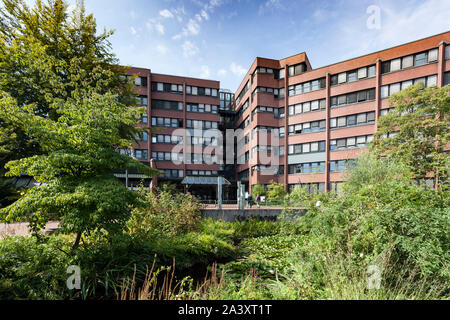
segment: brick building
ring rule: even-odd
[[[148,69],[131,68],[130,73],[139,75],[136,81],[140,104],[147,107],[147,113],[143,115],[142,125],[150,125],[154,130],[153,134],[134,146],[133,156],[146,163],[153,159],[158,169],[166,172],[164,179],[180,183],[186,177],[205,177],[198,182],[224,174],[232,183],[228,198],[235,198],[235,181],[243,182],[249,192],[254,184],[268,184],[272,181],[282,183],[288,188],[298,185],[307,188],[311,192],[337,190],[339,185],[343,181],[347,163],[356,158],[372,139],[375,132],[377,119],[388,111],[388,96],[422,80],[428,86],[436,85],[440,87],[450,83],[450,31],[437,35],[317,69],[311,67],[305,52],[280,60],[256,58],[234,96],[229,92],[220,91],[220,82],[150,73]],[[194,135],[194,128],[206,130],[242,129],[243,133],[236,138],[236,155],[234,164],[202,164],[203,158],[198,150],[222,141]],[[194,194],[200,195],[205,199],[216,199],[215,188],[202,184],[191,187]],[[173,146],[181,142],[190,153],[188,161],[186,154],[172,154]],[[279,165],[274,167],[261,160],[263,154],[279,161]],[[173,132],[180,128],[186,129],[187,135],[173,136]],[[174,157],[183,160],[183,164],[173,164]],[[272,134],[268,139],[261,136],[268,132]]]

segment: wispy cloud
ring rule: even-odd
[[[168,48],[165,46],[161,44],[159,45],[157,45],[156,49],[160,54],[164,55],[168,52]]]
[[[235,62],[232,62],[231,66],[230,64],[230,71],[235,75],[240,77],[244,76],[247,72],[247,70],[242,67],[242,66],[235,63]]]
[[[206,4],[198,3],[202,5],[202,9],[191,18],[190,18],[188,22],[181,32],[172,37],[172,39],[177,40],[186,37],[199,34],[201,29],[201,23],[210,19],[210,15],[214,10],[214,9],[222,4],[222,0],[209,0]]]
[[[209,78],[211,74],[210,68],[208,66],[204,65],[203,65],[199,68],[201,69],[200,78]]]
[[[199,48],[192,42],[188,40],[183,43],[182,48],[184,57],[188,58],[194,56],[199,53]]]
[[[163,17],[164,18],[173,18],[174,16],[170,10],[166,9],[162,10],[159,13],[159,15]]]
[[[259,6],[259,14],[262,15],[268,12],[271,13],[276,10],[284,10],[285,8],[286,7],[282,4],[281,0],[266,0],[264,3]]]
[[[155,31],[162,35],[166,34],[165,33],[165,30],[164,25],[163,25],[158,21],[157,21],[154,19],[149,19],[146,24],[147,29],[152,32]]]
[[[227,74],[227,70],[225,69],[220,69],[220,71],[219,69],[217,73],[218,75],[219,76],[226,76]]]

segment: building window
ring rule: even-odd
[[[175,118],[168,118],[152,117],[152,126],[159,127],[165,127],[178,128],[182,128],[183,126],[183,119]]]
[[[444,75],[444,86],[448,85],[449,83],[450,85],[450,72],[446,72]],[[447,48],[449,47],[448,45]]]
[[[445,58],[446,60],[450,59],[450,45],[447,45],[445,48]]]
[[[141,160],[147,160],[148,158],[148,150],[135,149],[135,158]]]
[[[288,166],[288,173],[289,175],[296,174],[303,174],[320,173],[324,173],[325,171],[325,162],[316,162],[312,163],[308,163],[292,164]]]
[[[368,90],[363,90],[358,92],[352,93],[347,94],[335,97],[331,97],[331,107],[333,108],[338,106],[342,106],[355,103],[359,103],[367,101],[371,101],[375,100],[375,89],[370,89]]]
[[[331,140],[330,143],[330,151],[338,150],[342,149],[361,148],[365,148],[373,139],[373,135],[369,135],[365,136],[353,137],[339,139]]]
[[[317,142],[305,143],[303,144],[289,145],[289,149],[288,151],[290,155],[295,154],[303,154],[317,152],[325,152],[325,141],[321,141]],[[314,151],[311,150],[316,150]]]
[[[426,87],[430,87],[437,84],[437,75],[432,75],[427,77],[414,79],[415,80],[408,80],[403,82],[395,83],[388,85],[382,86],[381,89],[381,98],[387,98],[396,93],[407,88],[413,84],[416,84],[420,82],[423,82]]]

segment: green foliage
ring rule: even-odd
[[[22,299],[47,300],[64,299],[69,298],[71,294],[66,286],[66,281],[68,276],[66,270],[72,263],[71,259],[64,251],[70,250],[69,242],[63,238],[57,237],[48,237],[41,239],[34,237],[27,238],[23,237],[10,237],[0,241],[0,299],[5,300]]]
[[[256,199],[258,195],[262,196],[266,196],[267,195],[267,191],[265,186],[260,184],[255,184],[257,185],[252,186],[252,197],[256,202]]]
[[[109,31],[98,32],[95,20],[92,14],[86,14],[83,1],[78,2],[73,12],[69,12],[67,1],[36,1],[33,8],[22,0],[3,0],[0,12],[0,89],[2,104],[26,109],[29,114],[47,117],[59,125],[59,129],[47,122],[42,122],[41,131],[28,130],[29,118],[17,114],[8,108],[1,111],[13,113],[8,117],[0,116],[0,179],[5,180],[3,168],[9,161],[46,155],[49,149],[48,145],[55,139],[55,144],[69,142],[72,148],[71,133],[80,145],[90,135],[77,130],[63,134],[65,121],[57,118],[67,116],[71,118],[70,113],[61,114],[60,108],[75,109],[89,104],[86,100],[91,99],[90,103],[101,103],[98,97],[107,94],[106,103],[113,98],[124,105],[135,105],[135,98],[131,83],[121,78],[126,69],[118,65],[118,61],[112,52],[109,38],[113,33]],[[135,122],[116,121],[116,125],[122,139],[133,140],[140,131],[135,128]],[[73,166],[82,159],[55,154],[47,160],[48,171],[54,170],[60,160],[66,162],[66,166]],[[1,204],[8,205],[16,190],[3,188],[0,198]],[[87,112],[85,117],[92,117],[92,122],[85,121],[86,125],[98,126],[100,117]],[[44,142],[42,138],[47,126],[61,132],[49,134],[45,137],[47,146],[41,146]],[[114,117],[114,113],[105,111],[104,117]],[[95,154],[98,150],[90,149],[85,152]],[[104,137],[108,135],[109,128],[105,128]],[[78,112],[78,117],[83,116],[83,112]],[[140,117],[136,109],[136,120]],[[112,102],[117,107],[121,104]]]
[[[285,192],[285,187],[283,184],[279,183],[272,182],[268,187],[267,196],[267,200],[270,201],[284,201],[285,197],[287,194],[286,190]]]
[[[169,191],[159,190],[155,193],[149,192],[142,193],[143,200],[143,204],[137,207],[133,210],[131,218],[128,222],[128,226],[130,234],[139,237],[150,239],[161,237],[174,237],[196,229],[201,215],[201,210],[202,206],[198,199],[189,194],[173,194]]]
[[[389,101],[389,105],[396,108],[378,120],[378,131],[371,147],[376,154],[386,156],[405,164],[415,175],[419,180],[427,177],[445,180],[449,179],[450,155],[444,151],[450,142],[450,134],[448,126],[450,113],[450,86],[439,88],[434,87],[424,88],[423,82],[403,90],[392,96]],[[396,131],[396,136],[387,138],[382,136]]]

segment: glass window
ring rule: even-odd
[[[338,97],[338,105],[345,105],[347,103],[347,99],[346,95],[342,95]]]
[[[432,75],[427,78],[427,87],[430,87],[434,85],[437,85],[437,75]]]
[[[375,121],[375,112],[371,112],[367,114],[367,122],[371,122]]]
[[[330,78],[330,85],[333,86],[338,84],[338,75],[332,75]]]
[[[421,53],[416,55],[415,54],[414,65],[416,66],[420,66],[426,64],[427,60],[427,54],[425,53]]]
[[[389,88],[390,95],[392,95],[396,93],[400,92],[401,88],[401,84],[400,83],[390,84],[390,90]]]
[[[352,138],[348,138],[347,141],[347,147],[352,147],[356,146],[356,138],[354,137],[350,137]]]
[[[311,91],[311,83],[309,82],[305,83],[303,85],[303,92],[306,93]]]
[[[403,90],[409,87],[413,84],[413,81],[411,80],[406,81],[402,82],[401,86],[401,90]]]
[[[387,98],[389,95],[389,86],[385,85],[387,86],[382,86],[381,89],[381,98]]]
[[[348,75],[348,82],[352,82],[357,81],[357,72],[355,71],[351,71],[353,72],[349,72]]]
[[[339,127],[345,127],[346,125],[346,117],[339,117],[337,122]]]
[[[399,58],[400,59],[395,59],[391,61],[390,69],[391,73],[393,71],[397,71],[401,69],[401,59]]]
[[[310,152],[318,152],[319,150],[319,143],[317,142],[313,142],[312,144],[311,142]]]
[[[336,128],[337,126],[337,118],[334,118],[330,119],[330,128]]]
[[[347,80],[347,74],[345,73],[340,73],[338,76],[338,84],[345,83]]]
[[[311,109],[312,111],[319,110],[319,101],[317,100],[312,102],[311,103]]]
[[[357,123],[359,124],[366,123],[367,119],[367,115],[364,113],[362,114],[358,114],[357,117]]]
[[[347,119],[347,126],[357,125],[356,124],[356,115],[350,115],[352,116],[348,116]]]
[[[302,107],[303,111],[303,113],[310,112],[311,110],[311,106],[310,102],[305,102],[307,103],[303,103]]]
[[[428,52],[428,62],[433,62],[438,60],[438,49],[433,49]]]
[[[302,153],[310,153],[311,151],[311,146],[308,142],[307,144],[303,144],[302,147]]]
[[[450,45],[447,45],[445,48],[445,59],[450,59]]]
[[[359,136],[361,137],[357,137],[357,145],[360,146],[365,145],[366,143],[366,137],[364,136]]]
[[[358,79],[362,79],[367,77],[367,68],[362,68],[358,69]]]
[[[352,94],[348,94],[347,99],[347,103],[349,104],[358,102],[357,101],[357,93],[350,93]]]
[[[157,91],[163,91],[164,89],[164,84],[162,83],[157,83]]]
[[[375,77],[376,75],[376,66],[370,66],[368,69],[368,77]]]
[[[414,63],[414,56],[410,55],[412,56],[403,57],[402,60],[402,67],[403,69],[412,67]]]

